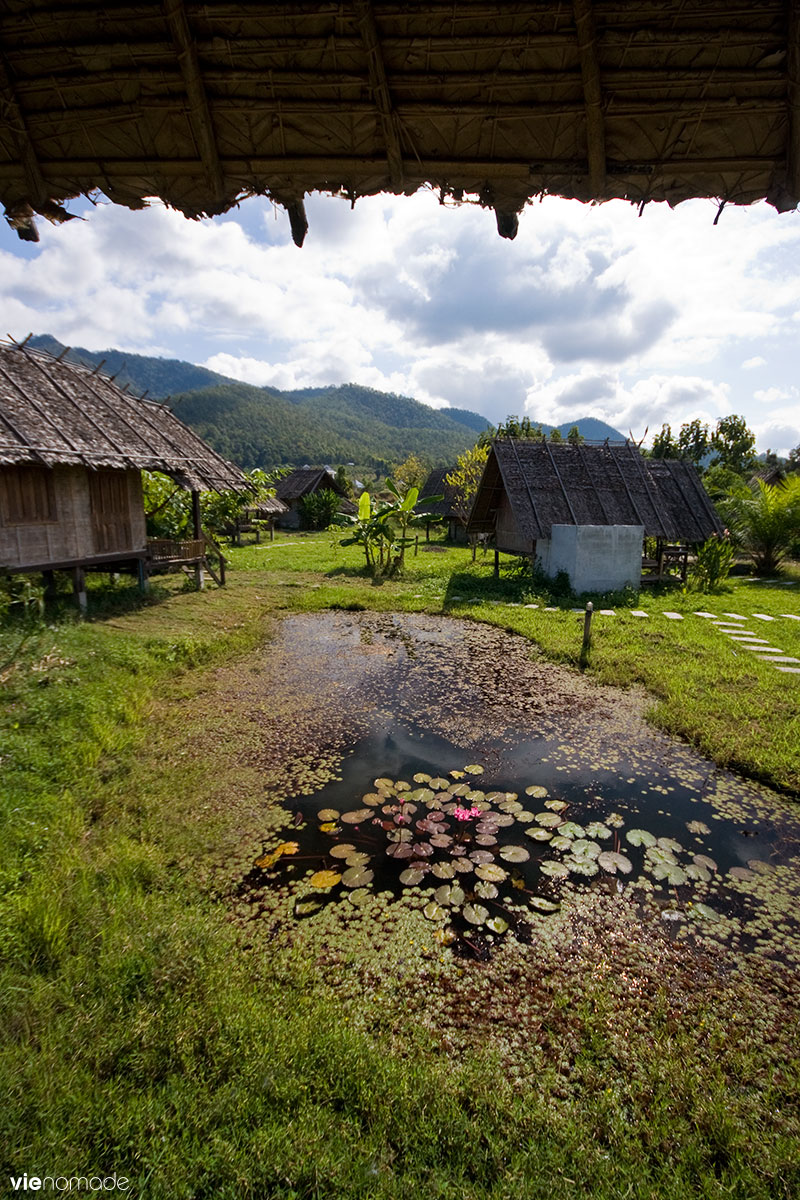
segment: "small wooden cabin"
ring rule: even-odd
[[[193,493],[196,529],[188,557],[195,565],[205,558],[204,536],[199,526],[199,491],[240,489],[246,485],[240,470],[222,458],[162,404],[135,398],[96,371],[15,344],[0,347],[0,571],[19,573],[71,571],[79,601],[85,602],[82,579],[85,570],[137,570],[143,584],[154,559],[164,561],[169,557],[166,546],[151,548],[147,542],[141,480],[142,469],[162,472]],[[188,558],[185,548],[173,551],[173,556]]]
[[[641,583],[643,538],[655,538],[659,547],[659,563],[668,546],[698,544],[724,529],[693,465],[685,461],[646,459],[632,443],[579,445],[522,439],[500,438],[493,443],[468,522],[468,534],[493,536],[497,551],[538,558],[544,570],[553,577],[560,569],[566,570],[576,591],[606,591]]]
[[[453,471],[456,467],[433,468],[419,492],[418,509],[423,514],[428,512],[437,516],[447,523],[449,540],[456,542],[467,542],[466,526],[454,509],[453,502],[457,489],[446,482],[446,476]],[[427,502],[427,498],[439,495],[442,499],[433,503]],[[426,537],[429,533],[429,526],[426,525]]]
[[[329,467],[320,467],[303,466],[294,469],[277,482],[276,489],[276,498],[286,506],[286,511],[275,518],[279,528],[296,529],[301,526],[301,500],[317,491],[331,490],[343,498],[339,509],[356,512],[355,506],[348,499],[344,490],[336,479],[335,474]]]

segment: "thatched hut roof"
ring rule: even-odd
[[[0,465],[20,464],[57,465],[81,465],[92,468],[146,469],[165,473],[190,490],[242,490],[247,484],[240,470],[220,456],[164,405],[133,397],[95,370],[19,346],[0,346]]]
[[[0,17],[0,104],[6,116],[0,131],[0,201],[22,236],[35,238],[34,211],[54,220],[65,218],[60,201],[97,189],[133,209],[155,195],[189,216],[223,213],[245,195],[267,194],[288,207],[296,242],[306,233],[303,195],[314,190],[358,196],[386,192],[410,194],[427,184],[456,202],[466,196],[495,209],[501,234],[514,237],[517,213],[528,199],[546,193],[588,201],[621,197],[636,203],[704,196],[743,204],[765,197],[782,212],[800,199],[800,0],[594,0],[399,2],[395,0],[326,0],[268,3],[118,0],[98,6],[81,0],[5,0]]]
[[[530,542],[551,537],[552,525],[642,525],[646,535],[674,541],[702,542],[713,533],[722,533],[723,527],[693,465],[685,461],[645,459],[632,443],[592,445],[552,444],[546,441],[500,438],[493,443],[467,526],[470,533],[493,532],[495,515],[504,491],[508,497],[518,530]]]
[[[453,501],[458,489],[446,482],[446,476],[454,471],[455,467],[434,468],[428,476],[419,493],[417,506],[421,511],[448,518],[454,516]],[[441,500],[432,503],[428,502],[428,497],[442,495]]]
[[[330,490],[344,497],[346,493],[336,479],[334,473],[327,467],[315,467],[306,466],[296,468],[277,482],[276,489],[277,498],[287,504],[297,500],[318,490]]]

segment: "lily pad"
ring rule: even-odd
[[[489,918],[485,923],[487,928],[499,935],[504,933],[508,930],[509,926],[508,922],[498,914]]]
[[[532,785],[525,788],[525,793],[526,795],[538,798],[542,798],[548,796],[548,792],[545,787],[538,785]]]
[[[572,839],[560,835],[560,832],[551,838],[550,844],[551,848],[563,851],[570,850],[572,846]]]
[[[612,828],[620,828],[624,823],[624,818],[618,813],[614,812],[605,817],[605,824]]]
[[[317,817],[320,822],[326,822],[337,821],[340,816],[340,811],[330,808],[326,808],[321,810],[317,813]]]
[[[434,901],[431,901],[424,906],[423,911],[424,916],[429,920],[434,921],[439,921],[448,917],[447,911]]]
[[[554,798],[545,800],[545,807],[555,812],[561,812],[568,807],[567,802]]]
[[[517,800],[505,800],[498,806],[501,811],[516,816],[523,811],[523,805]]]
[[[426,784],[430,782],[431,777],[428,773],[421,772],[414,774],[413,781],[421,784],[425,783]]]
[[[548,829],[533,827],[525,831],[526,835],[537,841],[549,841],[553,835]]]
[[[655,879],[665,882],[671,886],[679,886],[686,883],[688,878],[684,870],[678,865],[674,863],[664,862],[655,862],[652,868],[652,873]]]
[[[435,899],[438,904],[456,907],[460,906],[464,902],[465,896],[464,890],[458,885],[443,885],[434,892]]]
[[[585,834],[584,827],[574,822],[567,821],[562,823],[559,827],[559,835],[571,838],[583,838]]]
[[[703,903],[695,903],[691,911],[703,919],[715,922],[720,920],[719,914],[713,909]]]
[[[585,830],[587,838],[604,840],[610,838],[612,835],[611,829],[601,822],[595,821],[586,825]]]
[[[566,878],[569,873],[569,868],[562,862],[551,860],[544,860],[539,865],[542,873],[554,878]]]
[[[772,874],[775,869],[773,865],[764,861],[756,859],[752,859],[747,862],[747,867],[759,874]]]
[[[535,818],[538,824],[546,828],[555,828],[561,824],[561,819],[558,814],[549,812],[536,813]]]
[[[599,873],[599,867],[594,859],[578,855],[569,854],[564,858],[563,863],[568,869],[572,873],[590,877]]]
[[[425,873],[415,868],[409,867],[400,873],[399,880],[405,886],[416,886],[423,880]]]
[[[321,832],[328,833],[334,833],[340,828],[337,821],[323,822],[319,827]]]
[[[380,806],[385,801],[385,796],[376,792],[368,793],[362,796],[362,803],[367,806],[372,807]]]
[[[755,872],[745,867],[736,866],[729,869],[728,874],[734,878],[740,880],[748,880],[755,877]]]
[[[683,852],[683,846],[677,840],[667,837],[658,837],[657,842],[658,846],[662,848],[677,854]]]
[[[320,890],[327,890],[339,883],[342,879],[342,875],[336,871],[330,870],[320,870],[312,875],[309,881],[311,886]]]
[[[467,857],[461,857],[452,859],[452,865],[457,873],[463,874],[472,872],[473,869],[480,870],[488,869],[488,866],[475,868],[475,864]]]
[[[386,777],[382,777],[374,780],[374,786],[379,789],[385,791],[395,791],[395,786],[394,781]]]
[[[512,863],[518,863],[527,861],[531,858],[529,852],[524,847],[515,845],[505,845],[499,851],[499,855],[504,861]]]
[[[596,859],[599,855],[601,851],[601,847],[597,842],[583,838],[579,838],[572,841],[570,849],[573,855],[592,859]]]
[[[453,840],[451,835],[447,834],[433,834],[429,840],[431,845],[437,848],[446,848],[450,846]]]
[[[486,899],[492,899],[498,896],[498,889],[496,885],[487,881],[479,880],[474,887],[475,894],[481,898]]]
[[[438,792],[447,790],[450,786],[450,781],[441,777],[435,777],[428,780],[429,785],[433,790]]]
[[[533,896],[528,900],[531,906],[541,912],[551,913],[559,910],[560,906],[559,904],[546,898],[537,896]]]
[[[515,823],[515,816],[509,813],[493,813],[491,819],[493,824],[498,827],[509,827]]]
[[[497,837],[490,834],[478,834],[475,839],[476,844],[484,847],[497,845]]]
[[[692,833],[706,835],[710,833],[711,831],[709,826],[700,820],[692,820],[686,824],[687,830]]]
[[[348,843],[340,843],[333,846],[328,853],[333,857],[346,859],[351,854],[356,852],[356,848],[355,845]]]
[[[410,842],[397,842],[390,844],[387,848],[386,853],[391,857],[398,859],[409,859],[414,857],[414,851]]]
[[[346,864],[350,867],[366,865],[370,860],[371,856],[367,853],[362,851],[355,851],[345,857]]]
[[[711,872],[704,865],[692,862],[684,865],[683,869],[689,879],[700,882],[709,882],[711,878]]]
[[[371,889],[364,887],[351,889],[346,895],[350,903],[358,907],[363,906],[370,898],[372,894]]]
[[[471,924],[478,926],[485,924],[489,916],[489,912],[483,905],[472,903],[468,903],[463,908],[462,912],[465,919]]]
[[[340,820],[345,823],[352,824],[358,824],[372,817],[372,813],[370,808],[362,808],[357,810],[341,814]]]
[[[344,873],[342,877],[342,881],[345,886],[349,888],[363,887],[369,885],[374,880],[374,872],[365,867],[359,866],[348,868]]]
[[[484,767],[479,764],[469,764],[465,766],[464,770],[469,773],[472,774],[480,775],[484,773]]]
[[[676,865],[678,861],[674,853],[670,850],[657,844],[652,846],[648,846],[645,851],[646,859],[645,865],[647,866],[648,861],[660,865]]]
[[[625,874],[630,874],[632,870],[632,864],[631,860],[621,853],[608,851],[602,851],[596,860],[601,868],[611,874],[616,874],[619,872]]]
[[[475,873],[477,877],[485,881],[497,883],[503,881],[507,876],[507,872],[501,867],[495,863],[478,865],[475,869]]]
[[[627,841],[634,846],[640,846],[651,847],[655,845],[657,840],[653,834],[646,830],[640,829],[632,829],[625,832],[625,836]]]
[[[713,859],[706,855],[693,855],[693,862],[699,865],[706,867],[709,871],[714,872],[717,870],[717,863]]]
[[[454,869],[451,863],[435,863],[432,868],[432,873],[437,877],[443,879],[450,879],[454,877],[455,873]]]

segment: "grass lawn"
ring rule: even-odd
[[[256,793],[246,765],[249,732],[216,702],[219,673],[266,649],[278,614],[334,607],[452,613],[519,632],[554,661],[578,668],[583,617],[506,573],[493,580],[490,560],[436,544],[411,557],[403,580],[375,583],[359,572],[359,556],[326,535],[277,535],[275,542],[233,550],[228,588],[196,594],[169,578],[143,604],[126,584],[95,600],[89,622],[57,609],[29,635],[11,620],[0,633],[0,821],[3,830],[0,881],[3,1195],[11,1176],[117,1174],[131,1179],[130,1195],[155,1198],[500,1197],[789,1198],[800,1193],[799,1008],[790,974],[779,964],[732,964],[654,940],[615,904],[579,915],[595,933],[585,954],[559,954],[544,974],[524,975],[524,953],[492,968],[466,963],[448,977],[461,1026],[452,1052],[426,1016],[423,964],[359,997],[336,987],[316,956],[278,944],[246,946],[226,904],[215,897],[213,871],[186,813],[203,810],[222,783],[243,804]],[[588,672],[600,682],[647,689],[654,723],[700,747],[715,760],[795,795],[800,792],[800,676],[781,674],[694,612],[740,613],[788,656],[800,658],[798,587],[736,582],[713,596],[654,591],[613,604],[615,616],[596,616]],[[191,727],[201,720],[208,744]]]

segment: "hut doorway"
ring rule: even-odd
[[[133,543],[128,488],[128,475],[123,471],[99,470],[88,474],[92,529],[96,554],[101,554],[134,548]]]

